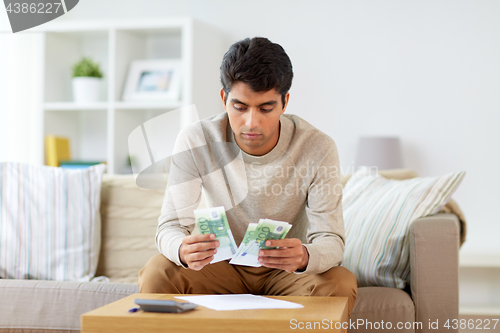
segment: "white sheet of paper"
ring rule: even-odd
[[[175,298],[181,299],[193,303],[218,311],[238,310],[255,309],[282,309],[303,308],[303,305],[287,301],[280,300],[249,294],[230,294],[226,295],[213,295],[191,296],[175,296]]]

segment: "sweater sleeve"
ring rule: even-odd
[[[182,241],[184,237],[191,234],[195,223],[194,211],[198,206],[201,200],[201,196],[202,192],[201,188],[202,180],[195,163],[194,152],[197,150],[190,144],[189,135],[186,131],[182,131],[178,136],[175,144],[174,153],[171,158],[170,169],[164,198],[158,223],[155,241],[159,252],[173,262],[180,266],[186,267],[180,262],[179,251]]]
[[[338,154],[335,142],[330,137],[326,145],[330,148],[325,152],[325,156],[318,165],[316,173],[308,189],[307,200],[305,208],[309,223],[306,236],[308,244],[304,244],[309,253],[309,261],[305,271],[299,273],[317,274],[325,272],[332,267],[340,265],[343,260],[345,237],[342,206],[342,189]]]

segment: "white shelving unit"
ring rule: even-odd
[[[460,252],[459,261],[460,295],[460,315],[467,316],[492,316],[492,318],[500,318],[500,286],[498,282],[500,281],[500,254],[488,252]]]
[[[459,258],[459,263],[460,267],[475,267],[496,268],[500,268],[500,254],[494,253],[481,252],[475,253],[461,252]]]
[[[32,30],[42,32],[40,39],[41,79],[39,131],[37,145],[37,161],[44,164],[44,137],[49,134],[70,137],[72,159],[106,161],[108,165],[108,173],[122,173],[126,164],[128,153],[128,134],[146,121],[164,113],[185,106],[195,104],[201,119],[224,111],[219,96],[220,87],[219,70],[222,57],[230,44],[221,33],[211,27],[190,18],[170,19],[111,21],[50,22]],[[131,61],[146,59],[180,59],[183,66],[180,101],[171,102],[124,102],[122,96]],[[102,101],[88,104],[75,104],[72,97],[71,70],[74,63],[84,56],[89,56],[99,63],[104,73],[104,83],[102,89]]]

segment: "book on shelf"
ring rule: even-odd
[[[71,159],[70,146],[70,142],[69,138],[65,137],[61,137],[53,135],[48,135],[45,137],[45,141],[46,165],[54,167],[60,167],[70,169],[76,169],[87,168],[87,167],[106,162],[100,161],[74,160]]]
[[[82,161],[74,160],[70,160],[68,161],[61,161],[60,166],[61,168],[72,169],[80,169],[89,167],[98,164],[104,163],[106,162],[98,161]]]
[[[60,165],[60,161],[65,160],[71,160],[70,148],[69,139],[65,137],[60,137],[53,135],[47,135],[45,138],[45,149],[46,163],[48,166],[57,167]]]

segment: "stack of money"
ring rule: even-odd
[[[221,261],[230,259],[235,255],[237,248],[235,241],[226,216],[224,207],[218,207],[196,210],[194,211],[196,222],[195,228],[192,234],[215,234],[215,240],[219,241],[220,245],[217,249],[217,253],[214,255],[214,259],[210,263],[215,263]]]
[[[250,223],[248,227],[242,242],[239,247],[236,254],[235,254],[229,264],[242,265],[256,267],[260,267],[261,265],[258,260],[258,254],[260,249],[272,249],[272,247],[267,247],[265,244],[267,240],[280,239],[284,239],[286,235],[292,226],[292,225],[286,222],[277,221],[269,219],[260,219],[258,223]]]

